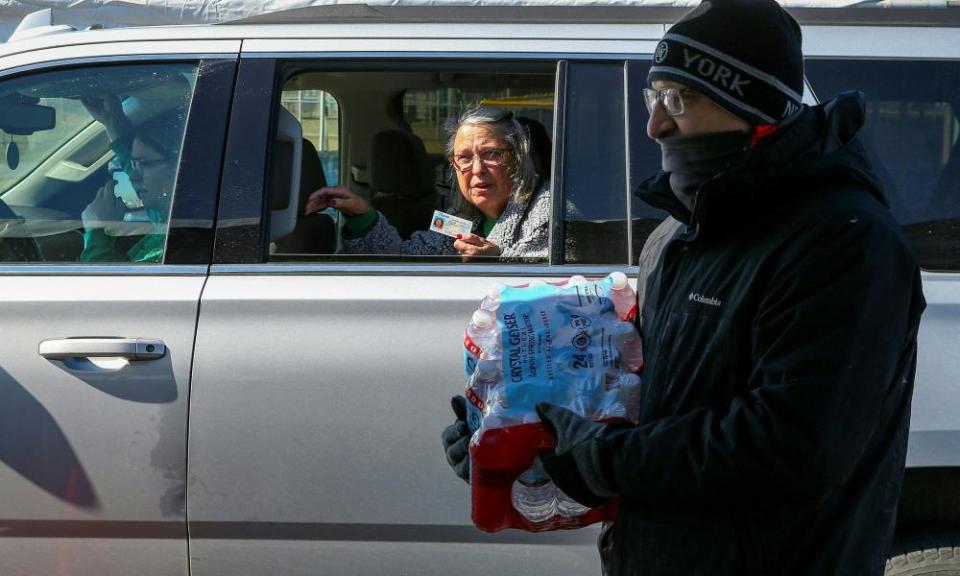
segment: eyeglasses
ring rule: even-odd
[[[662,103],[668,115],[672,117],[678,116],[683,114],[685,110],[684,97],[697,92],[688,88],[668,88],[661,90],[647,88],[643,90],[646,106],[649,113],[653,114],[654,108],[658,102]]]
[[[150,158],[136,157],[129,157],[129,166],[130,172],[137,174],[142,175],[145,168],[163,165],[171,163],[173,159],[166,157]]]
[[[454,167],[461,172],[467,172],[471,170],[477,157],[485,167],[498,167],[508,164],[510,157],[510,150],[504,149],[488,149],[480,152],[476,155],[454,155],[449,158]]]

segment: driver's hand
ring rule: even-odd
[[[132,130],[129,119],[124,115],[121,99],[113,94],[101,94],[97,95],[81,96],[80,101],[94,119],[104,125],[111,141],[120,139]]]
[[[116,197],[114,191],[116,182],[110,179],[98,192],[94,199],[83,211],[81,215],[84,230],[103,229],[114,227],[123,220],[125,207],[120,199]]]

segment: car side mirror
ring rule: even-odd
[[[0,130],[12,135],[29,135],[35,132],[53,129],[56,124],[56,113],[53,107],[30,103],[8,102],[0,102]]]

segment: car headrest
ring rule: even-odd
[[[274,241],[287,235],[294,229],[300,205],[302,148],[302,131],[299,121],[290,113],[281,107],[278,119],[278,132],[275,143],[271,170],[270,209],[270,240]]]
[[[372,192],[390,194],[411,198],[420,198],[435,192],[433,174],[422,140],[414,134],[398,130],[386,130],[376,134],[371,142],[368,164],[369,184]]]
[[[303,150],[301,162],[301,182],[298,214],[302,214],[310,194],[320,188],[326,187],[328,185],[319,155],[313,144],[308,140],[304,138],[302,141]]]

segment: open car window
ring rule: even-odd
[[[480,255],[469,258],[468,263],[546,262],[548,258],[548,229],[556,62],[467,66],[467,70],[435,63],[392,69],[311,70],[301,62],[297,72],[284,81],[277,107],[276,135],[271,147],[267,186],[270,237],[268,251],[270,262],[459,263],[464,261],[453,246],[455,238],[436,231],[448,219],[435,213],[460,217],[472,233],[503,245],[503,255]],[[499,219],[486,216],[463,193],[447,152],[448,124],[470,107],[479,105],[511,114],[529,137],[528,157],[536,176],[528,197],[514,195]],[[362,200],[369,212],[364,216],[338,209],[333,203],[310,203],[311,194],[327,188],[339,188]]]

